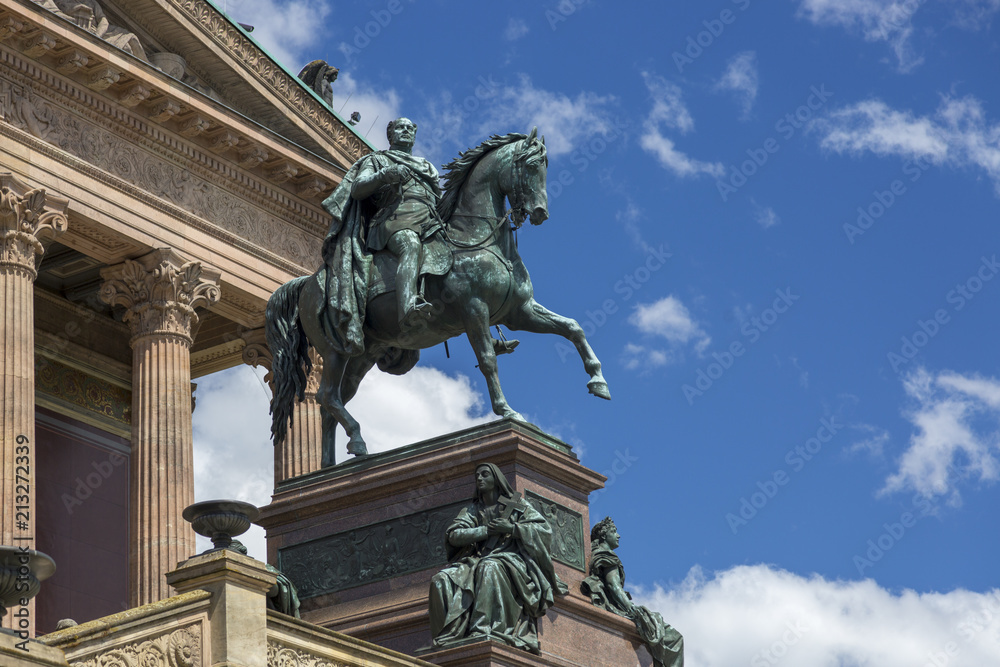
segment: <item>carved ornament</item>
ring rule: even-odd
[[[199,320],[195,311],[197,307],[213,305],[220,299],[221,293],[218,283],[219,271],[201,266],[200,261],[185,262],[170,248],[156,250],[136,261],[128,260],[119,265],[101,270],[101,274],[105,281],[100,290],[100,299],[114,306],[123,306],[127,309],[123,320],[130,325],[133,341],[144,336],[176,336],[191,344],[193,330]]]
[[[200,627],[191,626],[154,638],[131,643],[112,648],[99,655],[82,662],[75,662],[73,667],[202,667],[202,640]]]
[[[267,667],[350,667],[346,663],[315,655],[296,648],[287,647],[277,643],[269,641],[267,645]]]
[[[11,173],[0,173],[0,247],[0,266],[14,266],[26,272],[32,281],[37,275],[37,261],[45,251],[40,240],[54,238],[64,233],[68,225],[66,214],[67,200],[47,194],[44,189],[31,189]]]

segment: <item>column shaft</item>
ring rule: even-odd
[[[125,320],[132,330],[133,370],[132,455],[130,490],[130,599],[132,607],[155,602],[171,595],[164,575],[195,553],[195,533],[182,516],[183,509],[194,502],[190,348],[198,317],[194,308],[219,301],[218,272],[195,262],[184,262],[173,249],[161,248],[135,261],[104,269],[101,296],[106,302],[126,307]]]
[[[37,273],[37,263],[44,251],[40,239],[55,237],[65,232],[67,200],[48,195],[42,189],[31,189],[11,173],[0,173],[0,314],[0,459],[0,544],[35,548],[36,486],[34,320],[33,286]],[[17,622],[17,630],[34,636],[34,600],[27,605],[27,625]],[[3,620],[4,627],[14,628],[13,608]]]
[[[196,553],[195,532],[181,517],[183,509],[194,502],[193,454],[190,379],[190,341],[181,336],[160,335],[142,337],[133,341],[132,471],[130,526],[130,561],[131,601],[133,606],[170,597],[171,593],[163,575]]]

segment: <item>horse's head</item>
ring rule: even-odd
[[[540,224],[548,218],[546,180],[548,163],[544,137],[538,138],[537,127],[534,127],[528,137],[514,144],[513,166],[510,190],[505,193],[511,204],[511,219],[519,227],[527,217],[534,226]]]

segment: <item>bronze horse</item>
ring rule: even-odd
[[[548,218],[546,186],[547,156],[543,138],[539,139],[535,128],[529,135],[515,133],[495,136],[446,165],[445,190],[438,209],[446,223],[444,238],[453,255],[452,269],[444,276],[425,276],[425,296],[434,306],[432,317],[404,330],[399,323],[395,293],[387,292],[370,299],[365,310],[363,354],[352,356],[337,353],[326,336],[320,318],[325,295],[316,275],[298,278],[280,287],[267,302],[266,336],[274,359],[274,393],[271,405],[274,444],[283,442],[296,394],[302,400],[306,375],[311,368],[309,345],[315,346],[324,363],[317,399],[323,408],[323,467],[334,465],[333,434],[339,422],[349,436],[348,452],[355,455],[368,454],[358,423],[344,406],[354,396],[363,377],[377,364],[382,371],[402,375],[415,365],[421,349],[432,347],[464,332],[472,345],[488,387],[494,413],[503,417],[524,420],[507,402],[500,385],[491,326],[501,324],[510,329],[562,335],[576,346],[589,376],[588,390],[600,398],[611,399],[600,363],[577,321],[552,312],[534,301],[531,281],[514,242],[513,231],[527,219],[536,226]]]

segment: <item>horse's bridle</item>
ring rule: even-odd
[[[481,240],[473,243],[465,243],[456,241],[448,236],[447,231],[443,231],[444,238],[455,247],[463,249],[473,249],[485,245],[505,221],[509,222],[513,231],[519,229],[529,214],[524,205],[526,189],[524,182],[524,174],[529,153],[527,139],[517,141],[521,146],[513,158],[514,178],[514,188],[512,206],[497,217],[487,233]],[[472,214],[458,214],[451,217],[463,217],[485,219],[492,219],[488,216],[483,216]]]

